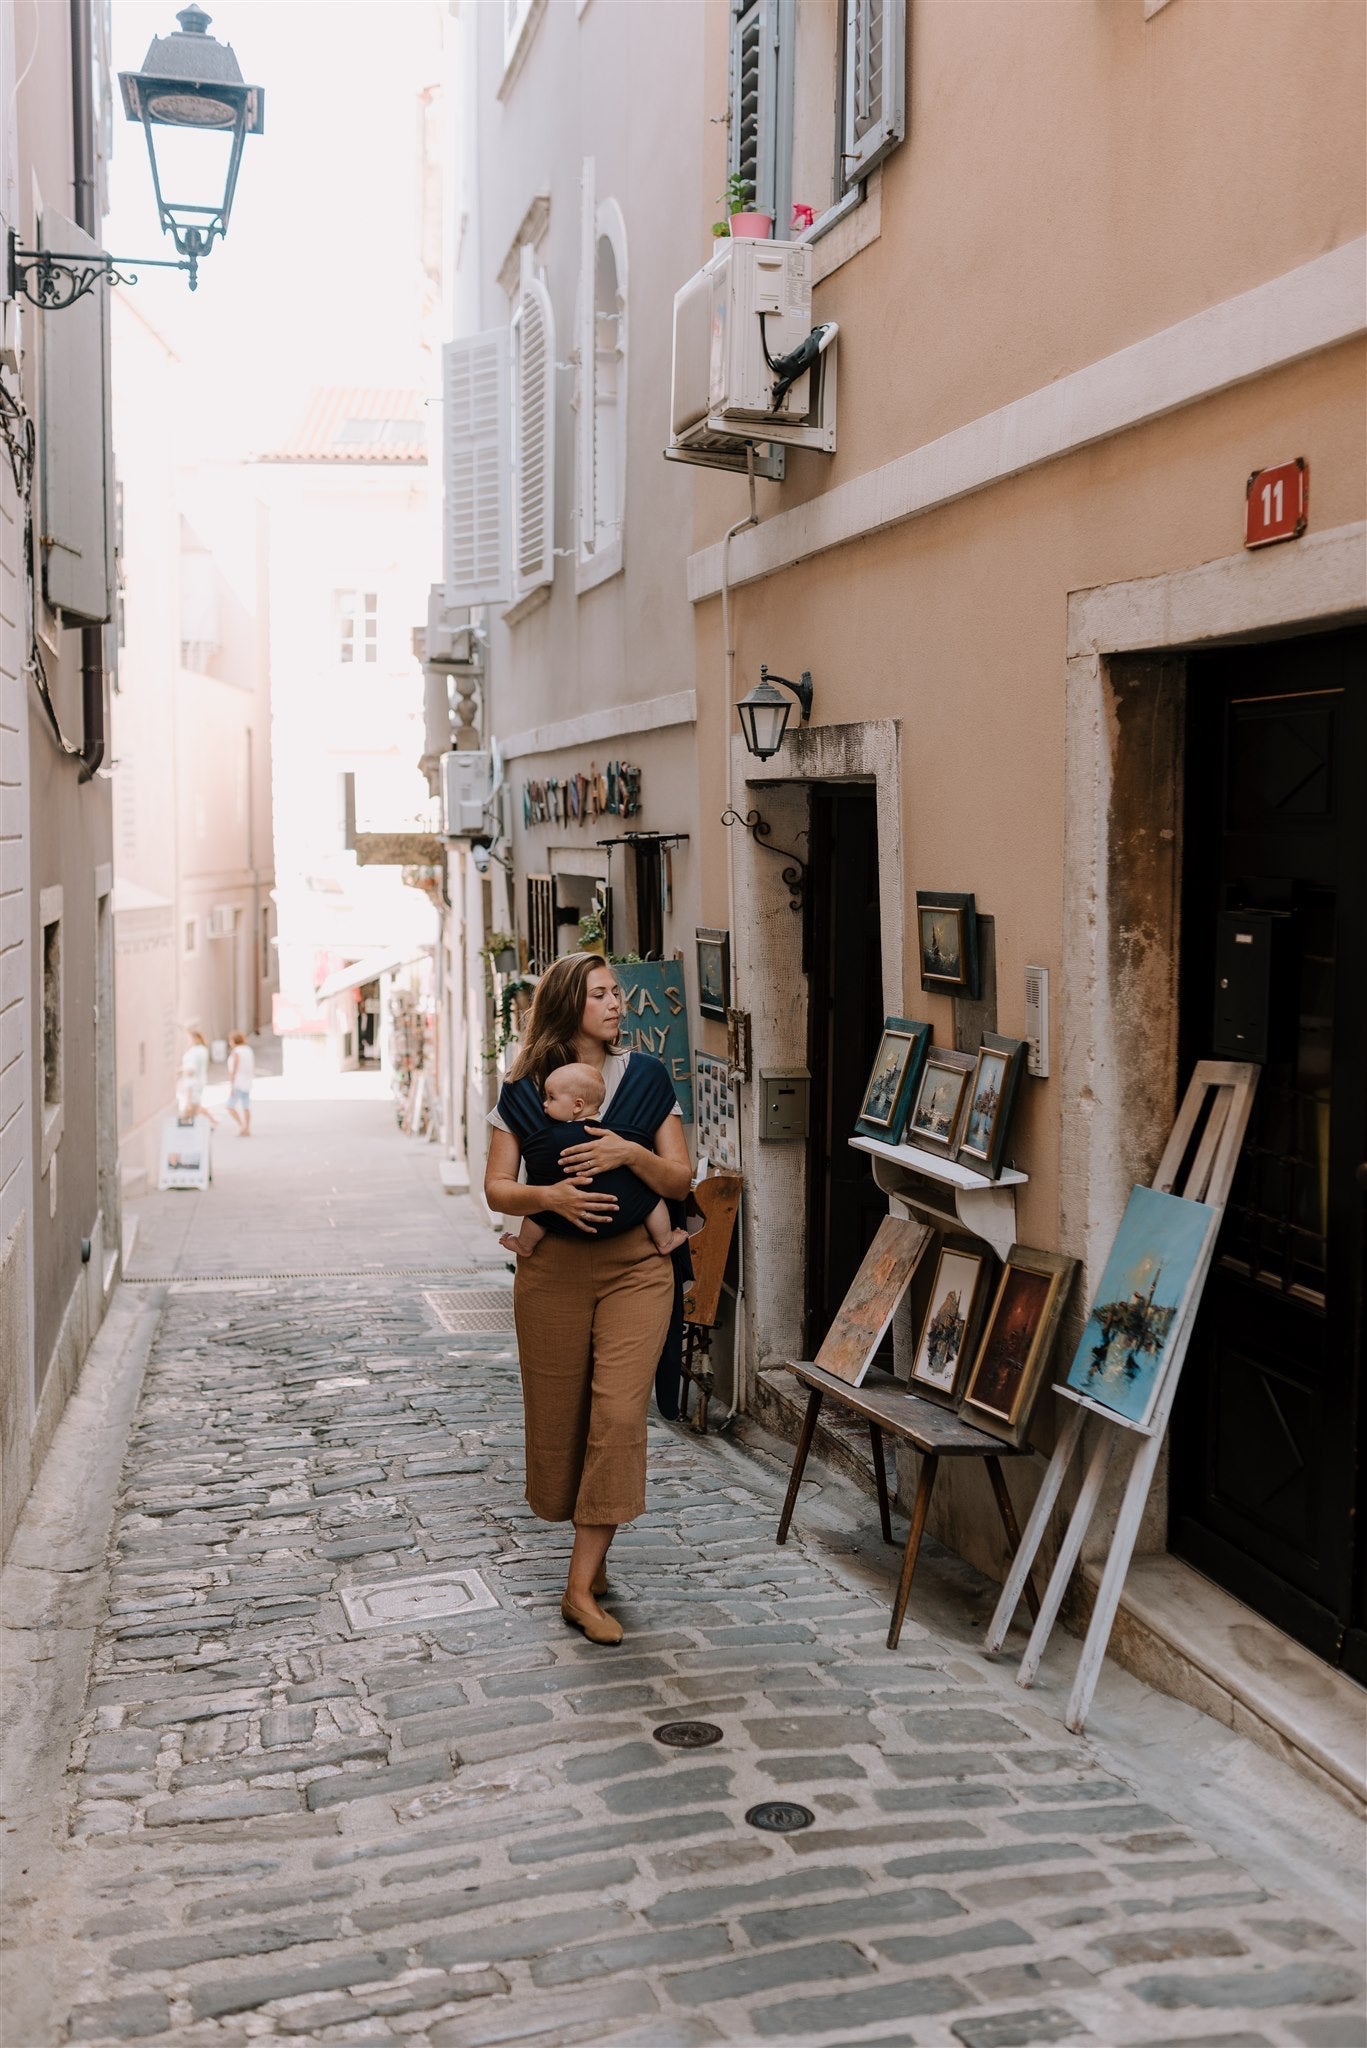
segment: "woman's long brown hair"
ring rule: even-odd
[[[594,970],[608,968],[608,961],[600,954],[583,952],[559,959],[548,968],[538,982],[520,1049],[507,1078],[512,1081],[528,1078],[543,1092],[547,1074],[580,1058],[575,1042],[582,1024],[588,978]]]

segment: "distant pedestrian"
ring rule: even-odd
[[[681,1204],[690,1187],[691,1169],[674,1091],[663,1063],[651,1054],[617,1050],[623,996],[614,973],[602,956],[583,953],[556,961],[539,980],[520,1053],[494,1113],[484,1190],[491,1210],[511,1216],[537,1215],[549,1232],[533,1257],[516,1260],[514,1310],[525,1415],[527,1499],[538,1518],[575,1524],[562,1616],[594,1643],[620,1643],[622,1626],[597,1603],[606,1586],[606,1557],[618,1525],[644,1512],[648,1402],[673,1311],[675,1276],[642,1223],[618,1222],[619,1199],[610,1189],[623,1168],[656,1195]],[[544,1104],[547,1076],[576,1062],[601,1073],[606,1092],[582,1142],[567,1146],[559,1159],[565,1177],[553,1185],[530,1185],[518,1179],[523,1152],[550,1124]]]
[[[177,1114],[182,1123],[193,1121],[196,1116],[204,1116],[213,1128],[218,1121],[204,1103],[203,1098],[208,1077],[209,1051],[203,1033],[196,1028],[191,1028],[188,1033],[189,1043],[182,1059],[177,1090]]]
[[[251,1096],[255,1067],[255,1054],[241,1031],[231,1033],[228,1066],[229,1089],[228,1110],[243,1137],[251,1136]]]

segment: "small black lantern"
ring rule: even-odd
[[[245,136],[263,132],[264,91],[245,82],[232,47],[207,34],[211,16],[193,3],[177,13],[178,31],[166,37],[154,37],[140,71],[118,74],[128,120],[143,124],[161,224],[188,265],[192,290],[196,287],[198,261],[227,233]],[[168,129],[220,136],[226,143],[211,190],[204,197],[184,196],[164,190],[168,175],[185,178],[190,165],[158,163],[158,131]],[[214,166],[207,151],[192,174],[207,179]]]
[[[760,681],[737,705],[747,749],[760,760],[768,759],[778,752],[785,736],[791,713],[792,705],[773,685],[779,682],[798,699],[802,724],[809,720],[813,698],[813,689],[809,672],[804,671],[799,682],[793,682],[781,676],[772,676],[766,665],[761,665]]]

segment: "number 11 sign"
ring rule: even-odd
[[[1306,530],[1308,498],[1308,464],[1302,456],[1293,461],[1257,470],[1249,477],[1246,489],[1246,509],[1245,546],[1250,549],[1298,537]]]

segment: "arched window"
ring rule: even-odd
[[[627,271],[625,223],[616,201],[595,202],[591,158],[585,161],[578,318],[578,375],[577,490],[578,507],[577,588],[586,591],[622,569],[627,440]]]

